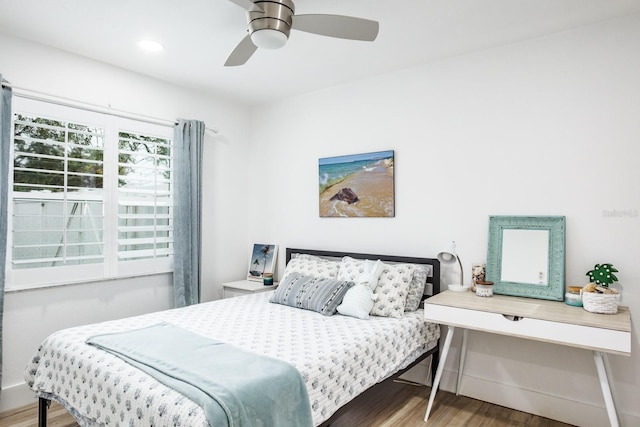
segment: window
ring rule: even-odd
[[[173,255],[171,128],[22,98],[14,98],[12,187],[10,209],[10,227],[7,275],[7,289],[12,289],[171,271]]]
[[[119,132],[118,171],[118,258],[122,260],[145,259],[172,254],[172,239],[171,208],[172,204],[171,183],[170,140],[129,133]]]

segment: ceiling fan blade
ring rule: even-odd
[[[376,39],[379,28],[379,23],[375,21],[359,18],[340,15],[316,14],[309,14],[305,15],[294,15],[292,28],[302,31],[325,36],[347,39],[366,41],[372,41]]]
[[[262,7],[254,3],[253,1],[249,0],[228,0],[240,7],[246,10],[247,11],[262,12],[264,11]]]
[[[245,64],[257,49],[257,48],[253,43],[249,34],[244,37],[231,53],[225,62],[224,66],[237,66]]]

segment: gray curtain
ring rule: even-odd
[[[195,304],[200,302],[201,264],[201,210],[202,188],[202,159],[205,124],[200,121],[180,119],[174,130],[174,147],[173,151],[174,167],[174,221],[173,225],[174,239],[174,269],[173,278],[175,307],[182,307]]]
[[[0,86],[0,188],[0,392],[2,383],[3,331],[2,327],[3,321],[4,293],[5,281],[7,239],[7,233],[8,191],[10,143],[11,115],[11,88]],[[0,83],[4,81],[0,73]]]

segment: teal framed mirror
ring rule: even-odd
[[[563,301],[565,292],[565,225],[566,221],[564,216],[489,216],[488,253],[486,271],[486,280],[494,282],[494,293],[514,296]]]

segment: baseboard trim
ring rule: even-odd
[[[0,403],[0,413],[19,408],[35,403],[37,400],[34,392],[24,382],[16,385],[9,386],[2,389]]]
[[[563,422],[584,427],[600,427],[604,425],[610,425],[603,399],[602,406],[598,406],[565,398],[565,397],[544,393],[492,381],[487,379],[470,376],[464,374],[460,394],[465,396]],[[444,390],[454,393],[457,379],[457,372],[444,370],[440,387]],[[619,420],[621,425],[640,425],[640,415],[622,412],[617,407]]]

